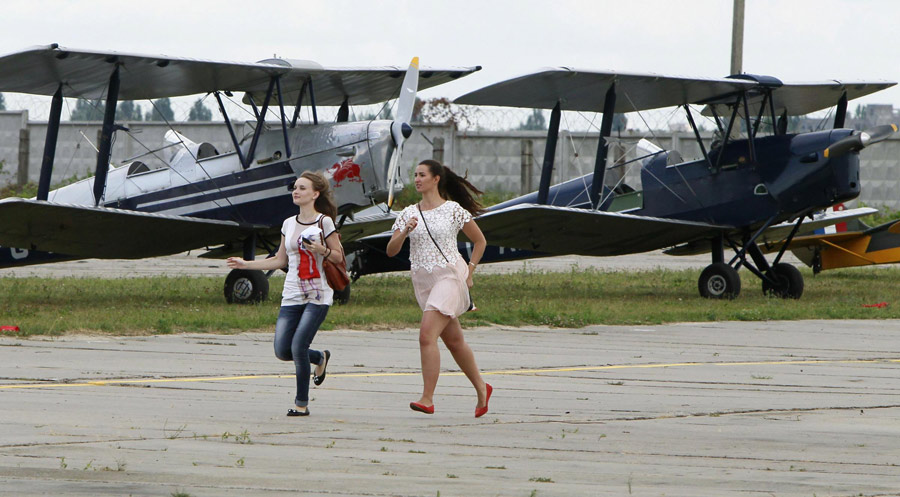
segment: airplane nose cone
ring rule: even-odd
[[[411,126],[407,123],[404,122],[401,126],[401,132],[404,138],[409,138],[411,135],[413,130]]]

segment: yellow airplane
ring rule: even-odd
[[[814,273],[831,269],[880,264],[900,263],[900,220],[894,220],[875,227],[870,227],[859,221],[854,221],[857,225],[848,231],[846,223],[837,225],[832,233],[820,233],[795,237],[788,247],[794,255],[813,269]],[[780,250],[782,242],[773,244],[768,244],[763,248],[766,253]],[[835,210],[843,209],[843,205],[835,207]]]

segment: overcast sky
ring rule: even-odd
[[[69,1],[4,0],[1,7],[0,52],[8,53],[30,46],[58,42],[61,46],[237,61],[255,61],[273,56],[313,60],[327,66],[406,65],[412,56],[419,56],[423,66],[483,66],[482,72],[421,94],[425,98],[444,96],[452,98],[485,85],[548,66],[559,66],[709,77],[725,76],[729,73],[733,0],[546,0],[360,1],[338,0],[302,1],[160,0],[145,2],[95,0]],[[743,72],[772,75],[785,81],[844,80],[900,80],[900,53],[896,39],[900,3],[896,0],[746,0]],[[900,90],[896,87],[855,102],[900,104]]]

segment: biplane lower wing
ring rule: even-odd
[[[368,236],[381,233],[391,228],[398,214],[392,211],[386,213],[375,207],[375,212],[368,210],[362,211],[353,216],[352,221],[343,224],[339,230],[344,244],[350,243]],[[366,212],[373,212],[369,214]]]
[[[267,229],[268,227],[244,225],[235,222],[211,220],[78,205],[61,204],[28,199],[8,198],[0,201],[0,246],[22,248],[86,258],[110,258],[133,259],[173,254],[209,245],[213,245],[245,237],[257,230]]]
[[[359,248],[356,242],[363,238],[384,232],[392,226],[397,214],[393,212],[386,213],[379,207],[371,207],[353,216],[352,220],[345,222],[339,229],[345,250],[352,251],[351,247]],[[234,243],[217,247],[198,256],[204,258],[219,259],[242,255],[243,251],[242,244]],[[257,231],[258,239],[265,239],[273,249],[278,247],[280,240],[280,227],[273,227],[266,231]]]
[[[476,221],[490,244],[557,255],[567,255],[610,256],[645,252],[670,247],[677,244],[710,237],[731,227],[702,223],[581,209],[531,204],[520,204],[479,216]]]
[[[828,211],[814,215],[813,219],[804,221],[802,231],[814,230],[849,221],[878,212],[877,209],[865,207],[836,211]],[[764,252],[768,251],[767,247],[776,245],[780,248],[781,243],[790,234],[794,227],[794,222],[786,222],[771,227],[764,232],[758,240]],[[697,255],[709,252],[710,246],[706,243],[687,243],[665,250],[666,255],[681,256]]]

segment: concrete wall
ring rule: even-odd
[[[523,167],[530,177],[531,191],[538,187],[547,134],[541,131],[506,131],[502,132],[460,131],[449,125],[424,125],[418,124],[405,146],[403,161],[408,169],[406,180],[419,161],[436,155],[461,174],[467,171],[474,184],[485,190],[523,192]],[[0,175],[0,185],[22,181],[19,172],[33,182],[38,181],[47,126],[45,122],[29,121],[26,111],[0,111],[0,161],[4,162]],[[900,209],[900,137],[895,137],[861,152],[862,194],[859,199],[869,205]],[[83,177],[92,174],[96,166],[96,154],[88,141],[97,144],[100,123],[64,122],[61,126],[52,183],[76,176]],[[598,133],[561,131],[557,147],[553,177],[554,183],[593,172],[598,139]],[[606,165],[613,165],[617,159],[632,160],[639,155],[634,145],[643,137],[663,148],[678,150],[686,160],[702,156],[691,132],[656,132],[652,133],[625,132],[617,136]],[[131,133],[117,132],[112,151],[112,162],[119,163],[163,146],[163,136],[168,129],[164,122],[121,123],[130,129]],[[226,128],[222,122],[190,123],[176,123],[174,128],[195,142],[211,142],[221,153],[234,149]],[[607,184],[614,184],[622,172],[627,172],[625,182],[640,189],[638,162],[607,172]],[[139,159],[153,167],[161,166],[172,150],[162,150]],[[239,137],[252,130],[245,124],[237,124]],[[703,133],[707,147],[712,137],[710,133]]]

